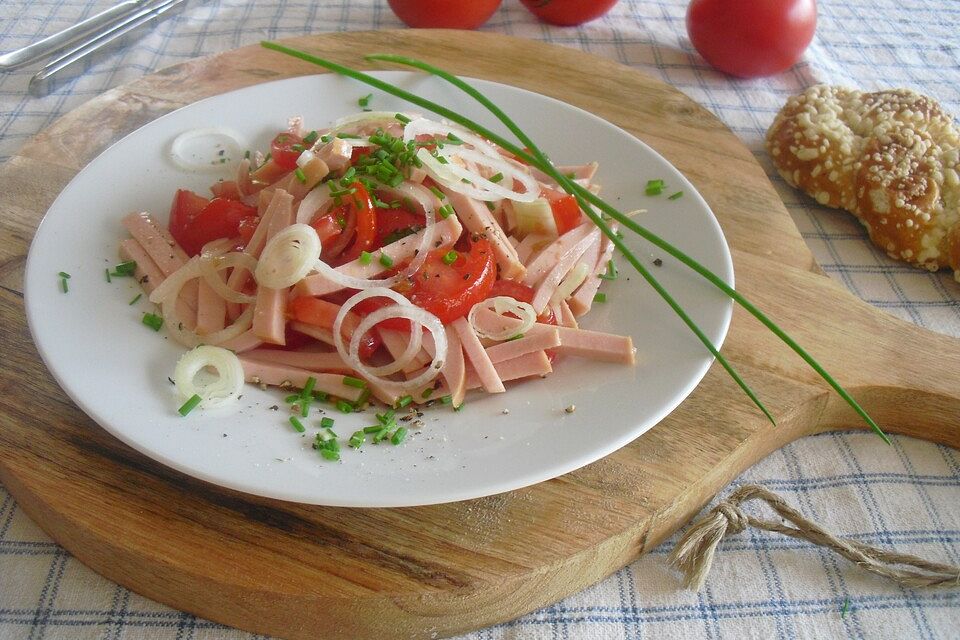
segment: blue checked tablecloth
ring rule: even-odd
[[[718,115],[757,154],[823,268],[857,295],[892,314],[940,332],[960,336],[960,286],[947,275],[932,275],[889,261],[866,241],[863,230],[851,217],[823,209],[782,183],[762,151],[762,135],[786,97],[815,82],[843,83],[870,89],[904,85],[938,98],[950,113],[960,113],[960,3],[956,0],[820,0],[818,34],[801,64],[779,76],[753,81],[736,81],[711,69],[692,49],[684,31],[685,0],[623,0],[605,17],[580,28],[554,28],[539,23],[514,0],[507,0],[483,29],[573,47],[612,58],[669,82]],[[910,591],[868,575],[820,549],[773,534],[748,531],[722,542],[707,586],[699,594],[683,590],[665,558],[675,538],[596,586],[519,620],[470,634],[465,638],[960,638],[960,594],[956,591]],[[936,561],[960,564],[960,455],[953,449],[899,437],[890,448],[869,434],[826,434],[804,439],[771,455],[736,481],[762,484],[785,497],[808,517],[859,541],[891,547]],[[25,93],[32,69],[0,76],[0,160],[5,160],[33,135],[71,109],[105,90],[166,66],[261,40],[324,31],[400,28],[385,2],[372,0],[309,1],[191,1],[186,11],[147,31],[129,48],[95,60],[82,75],[43,99]],[[186,615],[138,596],[92,573],[43,534],[0,486],[0,638],[211,638],[246,638],[250,635]],[[0,5],[0,51],[22,46],[108,6],[107,0],[4,0]]]

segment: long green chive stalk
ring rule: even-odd
[[[262,46],[312,63],[369,85],[431,111],[467,128],[499,145],[523,161],[535,166],[555,179],[564,190],[576,197],[583,211],[601,230],[701,340],[745,392],[772,422],[772,417],[748,387],[679,306],[644,267],[588,204],[593,205],[605,213],[693,270],[722,291],[756,318],[794,351],[830,385],[883,440],[889,444],[889,438],[859,404],[814,358],[759,309],[710,270],[665,240],[635,222],[588,190],[574,183],[559,173],[537,147],[510,118],[478,91],[458,78],[427,63],[401,56],[389,55],[366,56],[370,60],[389,61],[415,67],[437,76],[456,86],[477,100],[500,120],[534,155],[528,152],[479,124],[447,108],[415,95],[369,75],[295,49],[271,42],[263,42]]]

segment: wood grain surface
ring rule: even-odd
[[[719,367],[713,367],[692,395],[664,421],[629,446],[577,472],[521,490],[467,502],[403,509],[354,509],[305,506],[248,496],[188,478],[131,450],[98,427],[64,396],[37,356],[24,317],[22,279],[28,244],[45,210],[71,178],[110,143],[167,112],[207,96],[274,79],[318,72],[316,68],[254,46],[175,66],[98,97],[60,119],[0,169],[0,478],[25,511],[50,535],[97,572],[148,597],[228,625],[287,638],[423,638],[456,633],[511,619],[591,585],[658,544],[744,469],[788,441],[829,428],[859,428],[863,425],[811,370],[748,315],[737,310],[723,351],[776,414],[780,426],[772,428]],[[486,33],[407,30],[310,36],[287,42],[353,66],[366,67],[357,52],[377,50],[420,56],[458,73],[504,82],[561,99],[599,115],[643,139],[687,175],[713,208],[731,245],[739,288],[814,353],[887,429],[957,446],[960,441],[960,343],[887,316],[854,298],[822,274],[753,155],[718,120],[675,89],[621,65],[568,49]]]

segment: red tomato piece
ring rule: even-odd
[[[362,251],[374,250],[377,237],[377,215],[371,196],[360,182],[355,182],[350,186],[355,192],[342,198],[343,203],[326,214],[332,217],[342,229],[342,233],[329,245],[323,256],[326,261],[341,264],[357,259]]]
[[[178,190],[172,203],[169,225],[170,233],[189,256],[197,255],[205,244],[216,239],[238,237],[241,224],[246,218],[253,218],[244,223],[248,229],[251,224],[255,228],[257,217],[257,210],[238,201],[226,198],[216,198],[209,200],[187,190]]]
[[[542,21],[559,26],[575,26],[598,18],[604,14],[616,4],[617,0],[521,0],[522,4]]]
[[[403,236],[408,235],[410,231],[415,232],[425,227],[425,217],[421,214],[416,214],[401,208],[394,209],[390,208],[376,208],[377,230],[375,245],[378,248],[390,243]]]
[[[238,226],[238,234],[244,247],[248,245],[259,225],[260,219],[255,216],[249,216],[241,219]]]
[[[289,301],[287,308],[288,315],[294,320],[322,328],[332,332],[335,319],[340,309],[340,305],[310,296],[299,296]],[[360,344],[359,354],[362,359],[368,359],[380,346],[382,342],[375,329],[362,336]],[[344,337],[348,338],[358,323],[354,317],[348,316],[341,328]]]
[[[501,0],[388,0],[388,3],[395,14],[410,27],[422,28],[476,29],[488,20],[501,4]]]
[[[503,279],[495,282],[488,297],[505,296],[511,297],[520,302],[532,303],[534,296],[534,290],[529,286],[517,281]],[[547,306],[537,319],[539,323],[557,325],[557,320],[552,310]]]
[[[176,192],[171,207],[168,228],[176,241],[182,246],[181,238],[186,228],[201,211],[206,207],[210,200],[189,190],[181,189]]]
[[[769,75],[785,71],[798,61],[814,36],[816,25],[817,0],[753,0],[746,2],[739,0],[693,0],[688,7],[686,25],[691,42],[700,54],[717,69],[736,76],[747,78]]]
[[[456,251],[456,258],[451,263],[447,255],[454,256],[450,252],[442,250],[431,251],[418,271],[405,283],[395,287],[415,304],[435,315],[442,323],[447,324],[467,314],[474,304],[488,297],[496,279],[496,266],[490,242],[481,238],[473,242],[467,251]]]
[[[303,139],[298,136],[289,132],[281,132],[275,137],[271,143],[271,158],[277,166],[287,170],[293,170],[297,168],[297,160],[302,152],[304,147]]]
[[[581,211],[575,197],[568,194],[563,194],[553,198],[548,198],[558,232],[561,235],[578,226],[581,221]]]

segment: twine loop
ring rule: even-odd
[[[905,587],[915,588],[930,587],[960,587],[960,567],[930,562],[915,556],[882,549],[851,540],[837,537],[805,518],[779,496],[758,485],[743,485],[713,508],[706,516],[694,523],[677,544],[670,556],[671,563],[684,574],[684,585],[697,591],[701,588],[711,567],[717,546],[728,533],[737,534],[750,527],[782,534],[828,548],[867,571],[890,579]],[[739,506],[743,503],[754,499],[763,501],[789,525],[753,517],[743,512]]]

